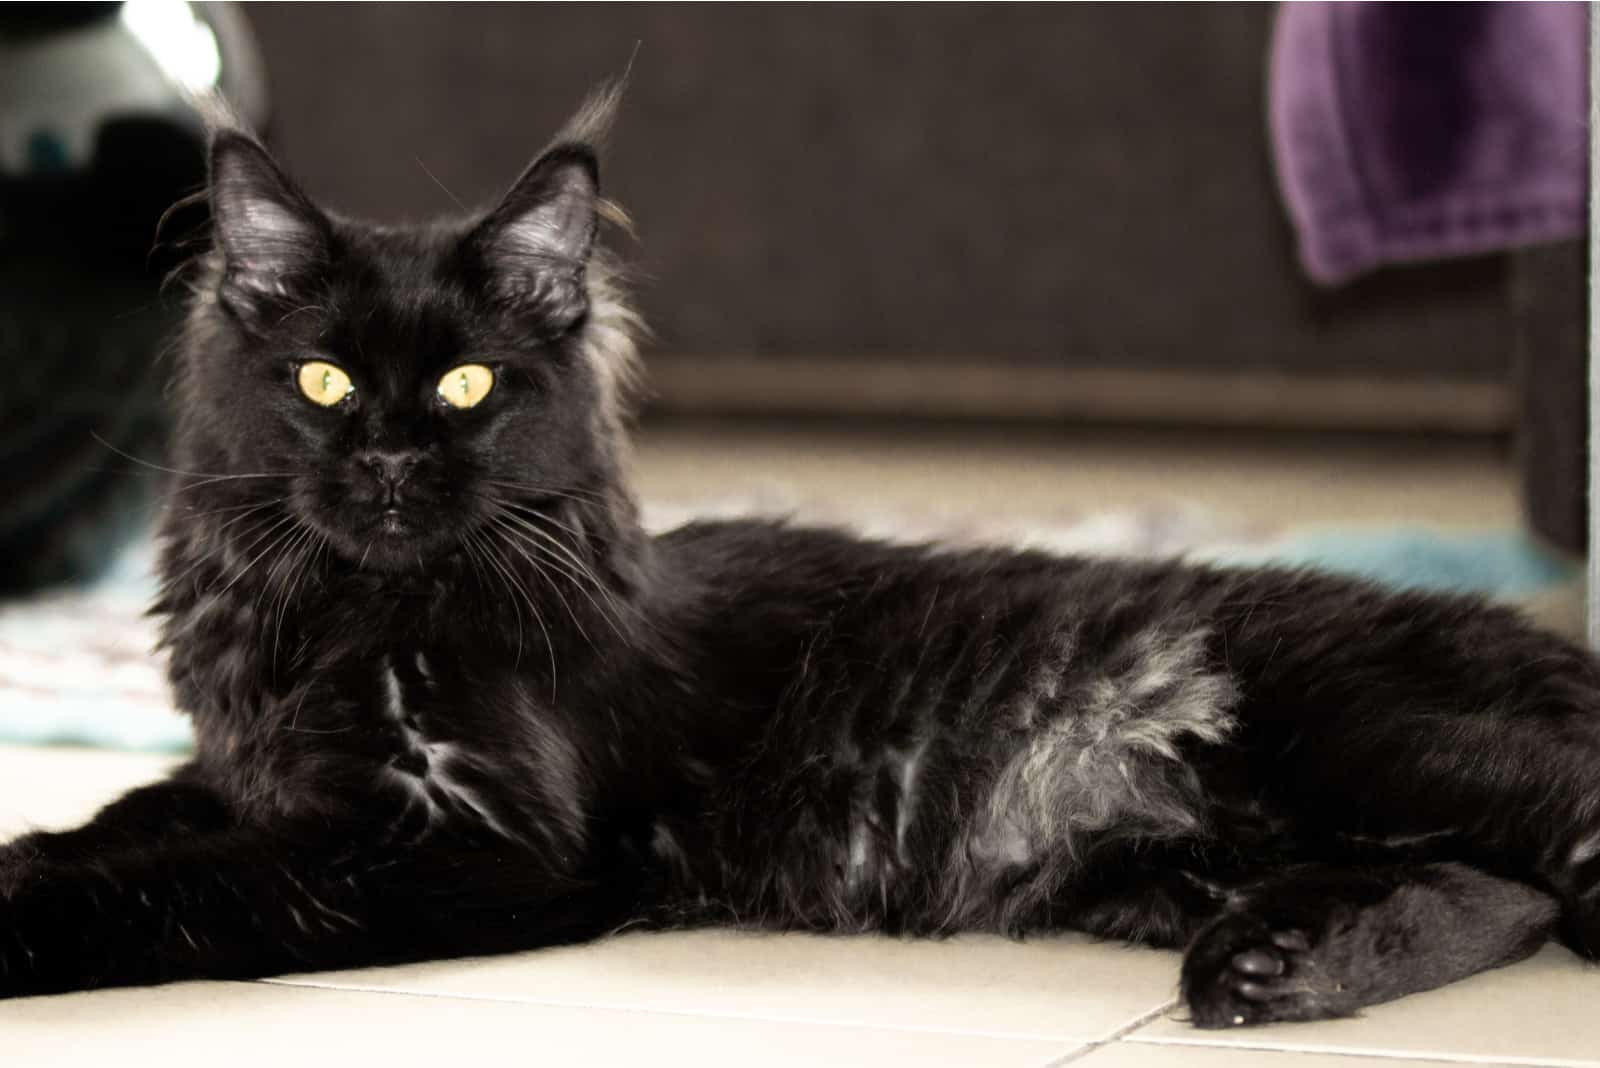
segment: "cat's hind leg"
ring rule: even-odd
[[[1262,571],[1231,576],[1220,608],[1217,653],[1231,665],[1245,694],[1231,753],[1246,758],[1246,770],[1214,777],[1218,790],[1286,821],[1295,840],[1361,842],[1432,841],[1435,851],[1425,859],[1460,859],[1548,888],[1562,903],[1561,938],[1579,954],[1600,959],[1600,656],[1574,643],[1536,629],[1512,609],[1463,598],[1399,592],[1312,574]]]
[[[1182,970],[1183,993],[1194,1025],[1209,1028],[1346,1016],[1364,1007],[1433,988],[1530,956],[1554,931],[1560,911],[1553,898],[1533,888],[1459,864],[1441,863],[1376,867],[1300,866],[1236,892],[1221,913],[1201,930],[1187,950]]]
[[[1208,857],[1205,843],[1181,838],[1170,842],[1124,841],[1090,856],[1069,890],[1053,900],[1049,927],[1081,931],[1099,938],[1127,941],[1168,949],[1182,949],[1227,906],[1229,888],[1242,880],[1237,868],[1222,868]]]

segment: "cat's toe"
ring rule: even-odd
[[[1205,1028],[1224,1028],[1281,1020],[1306,1018],[1308,1006],[1304,1004],[1305,974],[1314,966],[1310,957],[1311,943],[1303,931],[1275,930],[1261,920],[1246,916],[1224,917],[1200,935],[1190,949],[1183,965],[1183,991],[1194,1025]]]
[[[1301,954],[1311,952],[1311,941],[1304,931],[1291,929],[1272,932],[1270,937],[1273,945],[1280,949]]]
[[[1257,948],[1237,953],[1232,957],[1231,964],[1233,969],[1246,975],[1262,977],[1274,977],[1282,975],[1288,966],[1280,954],[1264,949]]]

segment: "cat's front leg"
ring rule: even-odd
[[[9,896],[31,878],[40,878],[52,870],[100,861],[122,851],[148,849],[173,838],[220,832],[235,825],[234,813],[218,793],[191,778],[191,766],[184,766],[164,781],[136,788],[102,808],[84,825],[66,831],[32,831],[0,845],[0,900]]]
[[[521,949],[591,938],[621,925],[637,902],[626,877],[587,878],[527,849],[466,846],[446,838],[404,847],[361,844],[356,828],[313,836],[245,827],[172,839],[81,863],[32,867],[0,904],[0,996],[13,997],[107,986],[139,985],[195,978],[238,978]]]

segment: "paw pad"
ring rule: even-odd
[[[1195,1024],[1204,1027],[1226,1027],[1305,1017],[1306,1006],[1299,1004],[1306,997],[1305,973],[1312,965],[1308,957],[1311,947],[1310,937],[1298,930],[1273,930],[1240,917],[1239,922],[1218,924],[1195,942],[1185,963],[1185,990]]]

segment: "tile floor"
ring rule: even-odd
[[[1520,965],[1376,1009],[1355,1020],[1220,1033],[1189,1029],[1175,1003],[1177,955],[1063,938],[1019,944],[981,937],[932,943],[698,932],[626,935],[598,945],[514,956],[237,983],[197,983],[0,1002],[0,1065],[35,1066],[126,1064],[274,1066],[374,1061],[383,1065],[497,1062],[571,1064],[1047,1066],[1082,1063],[1099,1068],[1386,1068],[1444,1064],[1600,1065],[1600,972],[1553,948]],[[1382,439],[1330,449],[1312,439],[1266,448],[1247,436],[1227,435],[1192,441],[1168,434],[958,436],[929,429],[901,435],[744,427],[704,430],[668,424],[645,430],[638,467],[647,493],[676,500],[747,495],[779,485],[789,497],[839,507],[937,507],[951,513],[998,507],[1041,519],[1060,509],[1135,506],[1176,496],[1230,513],[1276,520],[1419,518],[1452,525],[1493,526],[1515,521],[1515,497],[1504,457],[1490,444]],[[120,790],[160,775],[165,758],[82,750],[0,747],[0,840],[28,827],[71,825]]]

